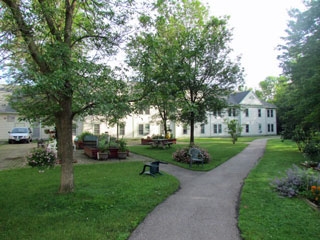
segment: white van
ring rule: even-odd
[[[9,144],[13,143],[24,142],[28,143],[32,142],[32,132],[30,128],[26,127],[15,127],[17,128],[13,128],[11,131],[7,132],[9,133],[9,137],[8,142]]]

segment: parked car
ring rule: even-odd
[[[7,132],[9,133],[9,137],[8,142],[9,144],[14,143],[23,142],[28,143],[32,142],[32,132],[30,128],[26,127],[15,127],[17,128],[13,128],[11,131]]]

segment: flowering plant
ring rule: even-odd
[[[32,167],[37,167],[41,170],[43,170],[47,168],[51,168],[54,167],[56,160],[56,155],[54,152],[50,151],[40,148],[36,148],[31,151],[31,153],[26,157],[28,164]]]
[[[311,201],[318,205],[320,204],[320,186],[316,186],[314,185],[312,186],[311,187],[311,193],[310,197],[311,195],[310,199]]]
[[[184,147],[186,148],[179,149],[175,152],[174,152],[172,156],[175,161],[185,163],[189,163],[190,161],[189,150],[190,148],[188,147]],[[199,148],[204,158],[204,163],[208,163],[210,160],[210,156],[206,150]]]

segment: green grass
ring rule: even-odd
[[[280,197],[277,193],[273,191],[270,185],[271,180],[282,175],[289,168],[294,164],[299,165],[304,159],[301,153],[298,152],[295,143],[288,141],[282,142],[279,140],[269,140],[266,151],[256,168],[251,171],[248,177],[245,181],[241,196],[239,222],[239,226],[243,239],[248,240],[264,240],[275,239],[282,240],[286,239],[295,240],[318,240],[320,235],[319,231],[320,221],[320,211],[313,210],[303,199],[295,198],[288,198]]]
[[[232,144],[231,139],[227,138],[200,138],[196,140],[196,145],[202,148],[207,150],[211,157],[211,160],[209,164],[205,164],[203,168],[201,166],[195,166],[191,169],[199,171],[207,171],[212,169],[218,166],[232,157],[241,152],[244,148],[248,146],[248,142],[249,142],[256,138],[239,138],[239,140],[236,144]],[[189,139],[181,139],[175,144],[171,145],[171,148],[164,149],[160,148],[153,148],[148,145],[137,145],[129,147],[130,151],[138,154],[152,158],[157,160],[164,161],[185,168],[189,168],[189,164],[179,163],[173,160],[172,155],[176,150],[186,147],[189,143]]]
[[[153,208],[178,189],[179,183],[174,177],[166,174],[155,178],[147,176],[138,176],[144,163],[140,162],[133,162],[129,163],[119,163],[87,165],[81,165],[75,166],[75,180],[76,190],[74,194],[62,195],[56,193],[59,187],[60,167],[39,174],[36,169],[25,168],[12,170],[0,171],[0,239],[21,239],[25,240],[30,239],[35,240],[50,239],[110,239],[126,239],[134,229]]]

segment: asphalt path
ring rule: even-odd
[[[208,172],[197,172],[184,169],[171,165],[161,165],[160,170],[173,175],[179,179],[181,188],[152,211],[130,236],[128,240],[157,240],[161,239],[170,240],[237,240],[241,239],[239,230],[237,226],[238,206],[239,198],[244,179],[262,156],[266,145],[267,139],[259,139],[252,142],[240,153],[218,167]]]

